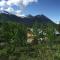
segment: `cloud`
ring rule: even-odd
[[[1,1],[0,4],[0,6],[4,6],[6,3],[6,1]]]
[[[31,3],[33,2],[37,2],[39,0],[8,0],[7,3],[9,5],[15,4],[16,5],[22,5],[26,6]]]
[[[15,10],[16,16],[20,16],[21,12],[21,10],[17,10],[16,12]]]
[[[11,7],[10,7],[6,9],[5,10],[5,11],[13,13],[14,11],[15,10]]]
[[[9,12],[14,13],[16,15],[25,15],[21,13],[21,11],[22,13],[26,6],[27,6],[31,3],[39,1],[37,0],[1,0],[0,3],[0,11],[5,10]],[[14,5],[20,8],[18,10],[13,8],[12,6],[14,6]]]
[[[37,2],[37,0],[27,0],[29,1],[25,0],[21,3],[25,6],[26,6],[31,3],[33,2]]]

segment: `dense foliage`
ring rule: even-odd
[[[11,55],[15,52],[17,54],[19,53],[14,51],[17,49],[19,49],[19,47],[27,45],[26,44],[26,39],[27,41],[26,32],[26,27],[22,24],[9,22],[3,23],[5,22],[1,23],[0,21],[0,59],[2,57],[1,56],[7,56]],[[5,58],[3,58],[1,59],[2,60]]]
[[[60,22],[58,25],[58,30],[60,33]]]
[[[55,29],[53,25],[52,24],[44,25],[42,23],[41,27],[38,23],[33,24],[32,28],[35,30],[33,30],[33,34],[37,35],[36,36],[35,39],[37,39],[35,40],[41,43],[35,44],[27,44],[27,34],[26,36],[27,32],[27,28],[29,28],[23,24],[18,23],[14,22],[0,22],[0,60],[60,60],[60,44],[58,43],[59,44],[55,43],[54,44],[54,39],[55,41],[60,39],[60,36],[57,37],[54,32],[54,28]],[[39,40],[39,38],[43,37],[42,38],[48,37],[48,39],[46,40],[41,40],[43,41]],[[42,31],[43,32],[39,34],[39,31],[42,30]],[[44,32],[48,34],[45,35],[41,34],[44,33]]]
[[[60,30],[60,23],[58,26],[58,28],[57,28],[55,23],[50,20],[50,19],[43,15],[31,16],[29,16],[24,18],[18,17],[14,15],[10,14],[6,14],[2,13],[4,14],[0,14],[0,22],[1,20],[0,25],[0,60],[60,60],[60,35],[56,35],[55,32],[56,28],[59,32]],[[27,32],[28,30],[26,29],[30,28],[33,29],[32,33],[34,36],[35,34],[33,43],[29,44],[27,42]]]

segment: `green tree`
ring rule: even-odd
[[[20,53],[19,50],[20,52],[20,47],[24,47],[26,44],[27,37],[26,36],[26,31],[27,33],[26,29],[27,29],[25,25],[23,24],[18,23],[14,22],[3,22],[1,23],[0,24],[0,48],[1,46],[0,51],[0,55],[2,58],[4,54],[5,57],[7,54],[7,57],[11,55],[15,55],[14,54],[18,57],[18,54],[20,57]],[[16,52],[17,49],[19,53]],[[3,55],[2,56],[2,54],[3,54]]]
[[[46,31],[48,39],[50,40],[54,40],[56,37],[55,32],[55,28],[53,24],[48,24]]]
[[[60,23],[59,21],[58,28],[59,33],[60,31]]]

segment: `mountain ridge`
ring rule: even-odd
[[[49,23],[56,24],[54,22],[44,15],[38,15],[34,16],[30,15],[27,16],[22,18],[23,17],[19,17],[15,15],[11,14],[7,13],[9,14],[4,13],[0,13],[0,21],[14,21],[19,23],[23,23],[29,25],[30,23],[30,25],[34,23],[35,21],[39,23],[45,24]]]

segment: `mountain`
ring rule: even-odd
[[[43,15],[38,15],[34,16],[30,15],[27,16],[22,18],[23,17],[18,17],[15,15],[11,14],[7,12],[3,13],[0,13],[0,21],[6,21],[4,22],[9,21],[13,21],[14,22],[23,23],[28,25],[32,25],[35,21],[39,23],[45,24],[49,23],[56,24],[47,17]],[[7,13],[7,14],[6,15],[6,13]]]

